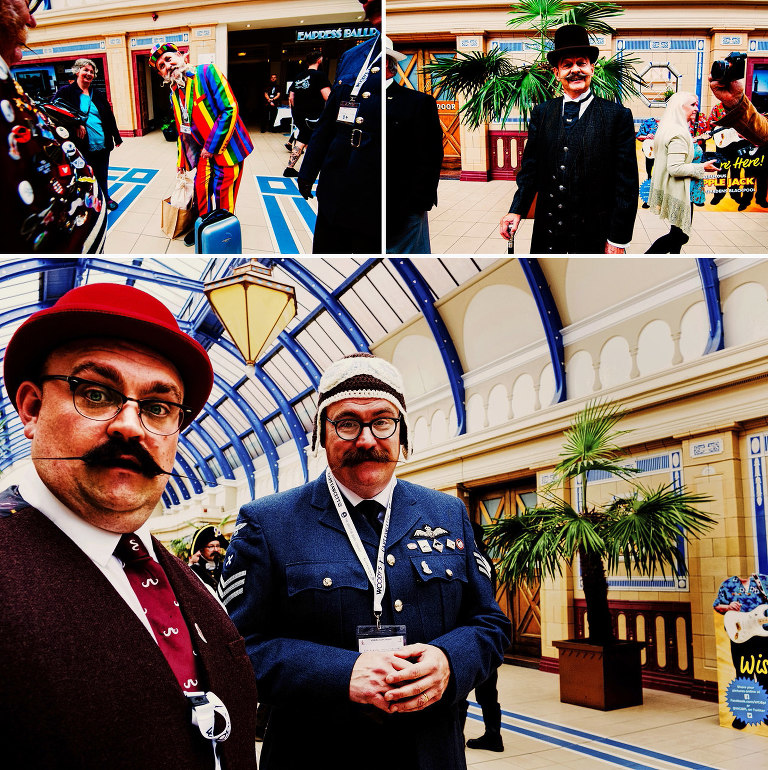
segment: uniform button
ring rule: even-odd
[[[368,92],[363,92],[362,94],[362,98],[366,99],[370,97],[372,93]]]
[[[551,192],[549,195],[550,198],[553,198],[554,196]]]
[[[355,121],[358,124],[362,124],[364,121],[365,120],[361,117],[357,117]]]
[[[548,230],[548,234],[551,234],[549,235],[553,234],[553,231],[552,230]]]
[[[548,213],[547,211],[548,216],[553,216],[553,212],[549,211]]]
[[[396,612],[401,612],[403,608],[403,603],[400,599],[394,601],[394,608]]]
[[[558,227],[562,227],[563,226],[563,222],[562,221],[558,221],[557,225]]]
[[[452,569],[446,568],[446,574],[448,577],[452,577],[453,575]]]
[[[570,149],[566,146],[562,149],[566,152]]]
[[[560,170],[565,170],[565,165],[561,165],[560,168]]]
[[[558,190],[562,192],[566,190],[565,186],[561,185],[557,188],[560,189]]]
[[[554,181],[556,180],[556,176],[553,175],[552,178],[553,182]]]
[[[323,580],[323,585],[326,587],[331,587],[333,583],[332,579],[329,577],[325,577]]]
[[[558,204],[558,209],[562,209],[563,208],[563,204]]]
[[[377,74],[379,71],[380,73],[380,67],[376,66],[371,68],[371,73],[373,74]]]
[[[396,561],[395,557],[392,553],[387,556],[387,562],[390,566],[394,566],[394,565]]]

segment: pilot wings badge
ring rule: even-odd
[[[413,536],[417,538],[424,538],[432,540],[443,535],[449,534],[449,532],[443,528],[439,527],[432,529],[429,525],[425,525],[423,529],[418,529],[415,531]]]

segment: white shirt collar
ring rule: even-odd
[[[351,503],[353,507],[356,506],[365,499],[373,499],[379,502],[385,509],[389,501],[390,490],[394,487],[397,482],[396,476],[394,474],[384,489],[372,498],[364,498],[349,489],[340,482],[336,476],[332,473],[333,477],[342,493],[346,498]]]
[[[564,102],[581,102],[585,103],[591,99],[592,95],[591,89],[587,89],[589,90],[575,99],[563,92],[563,96]]]
[[[96,564],[106,566],[120,538],[120,534],[107,531],[91,524],[73,512],[55,496],[40,478],[34,466],[31,463],[19,485],[19,492],[25,501],[41,512],[82,550]],[[157,560],[151,538],[149,525],[146,521],[135,533],[140,539],[153,559]]]

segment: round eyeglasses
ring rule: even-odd
[[[138,404],[140,421],[145,429],[152,433],[165,436],[172,435],[179,430],[186,416],[193,411],[182,404],[156,399],[138,399],[132,398],[103,383],[72,376],[58,375],[47,375],[40,378],[41,383],[51,380],[60,380],[68,383],[72,394],[74,408],[79,414],[89,419],[100,421],[107,421],[117,416],[127,402],[132,401]]]
[[[394,434],[401,419],[400,417],[379,417],[369,422],[363,422],[355,418],[350,417],[346,417],[337,420],[325,419],[334,426],[337,436],[341,439],[347,441],[353,441],[357,439],[364,428],[368,427],[375,438],[380,439],[385,439],[389,438]]]

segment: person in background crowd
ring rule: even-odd
[[[634,126],[631,112],[619,104],[595,96],[590,88],[599,49],[590,44],[586,29],[578,25],[566,25],[556,30],[553,50],[548,52],[547,57],[564,95],[540,104],[533,108],[520,171],[517,176],[517,190],[508,214],[500,221],[500,235],[507,241],[536,201],[531,253],[559,254],[580,253],[623,253],[632,236],[639,192]]]
[[[7,149],[0,153],[0,205],[4,224],[0,253],[97,253],[103,250],[107,222],[106,191],[102,189],[66,129],[55,125],[12,76],[10,66],[21,61],[28,30],[37,26],[32,12],[41,4],[38,0],[0,0],[0,146]]]
[[[82,116],[83,123],[78,129],[77,139],[86,160],[93,170],[100,187],[105,193],[109,210],[118,209],[118,203],[110,198],[108,192],[108,179],[109,159],[112,148],[121,146],[122,142],[111,106],[104,95],[92,86],[94,78],[99,71],[91,59],[80,58],[76,60],[71,70],[76,76],[76,82],[60,87],[53,98],[63,101],[68,107]]]
[[[312,186],[320,174],[317,191],[318,211],[313,240],[313,254],[381,253],[381,167],[382,163],[381,74],[381,37],[377,35],[346,52],[339,61],[333,88],[307,148],[297,182],[298,190],[306,200],[312,197]],[[382,0],[359,0],[370,23],[378,30],[381,26]]]
[[[272,706],[261,757],[262,770],[311,767],[325,756],[338,768],[437,770],[466,768],[458,704],[501,663],[511,626],[494,599],[489,568],[477,550],[464,504],[458,498],[397,479],[394,474],[400,453],[408,457],[411,437],[400,372],[386,360],[359,352],[331,364],[321,378],[311,452],[325,448],[329,468],[315,482],[242,506],[230,545],[218,592],[245,639],[263,700]]]
[[[148,521],[159,502],[173,468],[179,433],[203,409],[213,385],[213,371],[206,350],[180,330],[172,313],[154,297],[126,284],[96,283],[69,290],[52,306],[27,317],[8,342],[4,359],[4,384],[31,443],[31,462],[19,484],[0,494],[0,590],[4,603],[0,651],[0,709],[4,767],[90,770],[176,767],[191,770],[256,770],[254,743],[257,691],[243,641],[216,599],[191,571],[152,537]]]
[[[385,37],[386,66],[386,120],[389,151],[386,160],[387,197],[387,215],[386,243],[387,253],[431,253],[428,212],[437,202],[437,192],[443,157],[443,133],[434,97],[414,89],[401,86],[395,82],[396,62],[405,59],[404,55],[394,50],[391,41]]]
[[[281,95],[277,74],[273,73],[270,78],[265,88],[264,95],[264,109],[261,128],[261,133],[274,130],[274,125],[278,112]]]
[[[692,222],[694,197],[698,192],[692,188],[692,180],[702,180],[707,173],[717,173],[718,166],[714,161],[701,162],[702,152],[700,145],[691,139],[690,122],[698,112],[698,100],[694,93],[679,92],[668,100],[654,139],[654,153],[656,161],[653,173],[649,202],[651,210],[670,223],[670,232],[656,240],[645,253],[679,253],[683,245],[688,242]],[[703,186],[698,193],[703,199]]]
[[[196,531],[191,544],[189,566],[205,583],[215,590],[218,584],[221,573],[224,551],[222,547],[223,535],[216,527],[210,525],[201,528]]]
[[[148,62],[171,88],[171,101],[179,137],[177,143],[178,152],[177,169],[181,171],[196,169],[195,192],[198,213],[201,218],[216,209],[225,209],[233,213],[240,184],[245,159],[254,149],[248,132],[239,114],[237,101],[225,77],[215,65],[204,64],[190,69],[187,56],[171,43],[154,45]],[[194,228],[185,236],[184,243],[189,246],[194,245]]]
[[[293,120],[298,132],[292,147],[288,165],[282,174],[287,177],[299,177],[295,166],[307,146],[331,91],[331,85],[326,75],[320,68],[323,62],[322,51],[314,51],[309,54],[305,61],[307,68],[299,73],[289,89],[289,101],[292,111]]]

